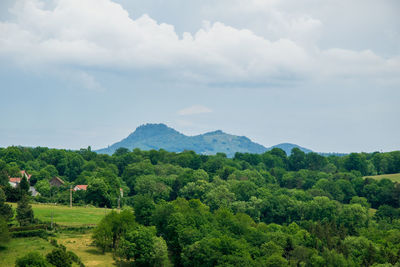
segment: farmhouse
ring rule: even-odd
[[[83,190],[86,191],[87,190],[87,186],[89,185],[77,185],[72,189],[75,191]]]
[[[28,174],[25,170],[21,170],[23,171],[20,171],[21,177],[9,177],[9,184],[14,188],[15,188],[20,184],[23,177],[26,177],[29,185],[30,183],[30,179],[32,175]],[[35,196],[40,195],[40,193],[36,191],[36,190],[33,186],[29,186],[29,192],[31,192],[31,195],[35,197]]]
[[[31,177],[31,175],[29,175],[25,170],[21,170],[23,171],[20,171],[21,177],[9,177],[9,184],[14,188],[16,188],[19,183],[20,183],[22,178],[25,177],[26,177],[26,178],[29,184],[29,181]]]
[[[62,179],[56,176],[52,178],[49,183],[50,183],[51,186],[56,187],[60,187],[64,185],[65,183]]]

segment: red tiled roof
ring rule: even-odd
[[[82,190],[87,190],[87,186],[89,185],[76,185],[74,188],[76,192],[77,189]]]
[[[9,178],[9,181],[13,183],[20,183],[22,178]]]

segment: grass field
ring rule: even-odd
[[[111,253],[101,254],[100,251],[91,245],[92,242],[90,233],[82,234],[76,234],[60,233],[56,238],[59,244],[63,244],[68,250],[73,252],[80,257],[85,266],[115,266]],[[16,259],[34,251],[38,252],[44,256],[55,248],[47,241],[38,237],[29,237],[27,238],[13,238],[4,248],[0,248],[0,266],[14,266]]]
[[[95,225],[108,213],[112,210],[90,207],[79,207],[57,206],[45,204],[31,204],[33,209],[35,218],[45,221],[50,221],[52,212],[54,222],[63,226],[76,227],[88,225]],[[59,244],[63,244],[69,250],[78,255],[86,266],[115,266],[111,253],[101,254],[99,250],[92,245],[91,235],[91,231],[88,230],[84,233],[78,233],[71,231],[61,231],[61,233],[57,233],[55,238]],[[36,251],[44,256],[54,248],[48,241],[38,237],[29,237],[25,238],[14,238],[4,247],[0,247],[0,266],[14,266],[17,258],[25,255],[30,252]],[[16,209],[17,203],[10,203]]]
[[[65,206],[42,204],[31,204],[34,212],[34,216],[40,220],[50,222],[51,220],[51,215],[53,212],[53,221],[59,225],[68,226],[94,225],[100,222],[104,215],[111,211],[110,209],[106,209],[90,207],[73,207]],[[10,203],[16,209],[16,203]]]
[[[10,242],[6,244],[6,248],[0,248],[0,266],[15,266],[15,262],[17,258],[23,256],[28,253],[34,251],[38,252],[44,256],[53,249],[49,242],[45,240],[38,237],[28,237],[26,238],[13,238]]]
[[[57,239],[58,243],[64,245],[68,250],[73,252],[80,257],[83,263],[88,267],[93,266],[114,266],[114,260],[111,253],[102,254],[98,249],[91,245],[92,244],[91,233],[83,234],[65,234],[60,235]]]
[[[400,173],[395,173],[397,174],[388,174],[372,176],[366,176],[363,178],[370,178],[378,180],[384,179],[385,178],[391,180],[391,181],[400,183]]]

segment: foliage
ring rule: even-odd
[[[163,238],[156,236],[156,229],[153,227],[148,227],[138,226],[137,228],[133,228],[125,234],[118,249],[118,255],[119,255],[127,260],[134,260],[134,266],[170,266],[168,255],[167,246]]]
[[[0,150],[0,172],[17,174],[24,169],[37,180],[36,186],[43,194],[34,200],[49,201],[48,175],[57,175],[69,183],[67,187],[50,188],[52,202],[69,203],[69,184],[88,184],[88,191],[73,192],[74,205],[90,204],[102,207],[117,207],[121,187],[125,193],[120,203],[123,207],[123,212],[109,212],[93,231],[94,244],[103,252],[111,251],[122,260],[132,265],[150,265],[167,266],[171,262],[178,266],[347,266],[377,266],[381,264],[397,265],[400,258],[400,186],[394,179],[370,178],[365,176],[400,172],[400,155],[398,151],[383,153],[354,153],[342,156],[333,155],[323,156],[294,149],[290,155],[278,148],[260,154],[236,153],[232,159],[221,153],[214,156],[198,155],[191,151],[176,153],[164,151],[146,151],[121,149],[111,156],[97,154],[87,149],[75,151],[41,148],[24,148],[12,147]],[[53,212],[53,219],[58,223],[72,226],[98,223],[101,217],[107,213],[107,209],[34,205],[35,215],[42,220],[49,221]],[[8,200],[15,200],[21,197],[20,190],[4,185],[3,189]],[[0,209],[4,198],[0,195]]]
[[[52,265],[47,262],[45,258],[37,252],[31,252],[26,255],[17,259],[16,262],[15,266],[18,267],[51,267]]]
[[[30,224],[34,222],[34,214],[31,205],[29,205],[29,201],[26,195],[23,195],[21,200],[18,203],[17,209],[16,210],[16,214],[17,212],[16,218],[20,225],[21,226],[25,226]]]
[[[4,192],[0,186],[0,218],[1,216],[4,220],[9,221],[14,217],[14,212],[11,206],[11,205],[5,203],[6,199],[6,194],[5,196]]]
[[[0,246],[3,245],[9,241],[11,237],[9,231],[8,226],[6,222],[3,218],[0,217]]]
[[[57,267],[67,267],[72,266],[72,261],[71,254],[67,252],[65,247],[61,246],[59,247],[54,249],[48,254],[46,256],[47,261],[51,264]]]
[[[103,253],[110,249],[116,250],[118,246],[119,242],[121,238],[126,232],[129,228],[135,226],[135,218],[131,210],[124,210],[120,213],[112,212],[107,215],[101,220],[99,224],[94,230],[93,235],[93,239],[97,247],[101,249]]]
[[[19,185],[19,187],[22,193],[24,194],[28,194],[29,188],[30,186],[28,181],[26,177],[27,176],[23,176]]]

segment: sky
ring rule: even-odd
[[[294,143],[319,152],[360,152],[400,150],[400,6],[399,0],[295,0],[145,0],[1,0],[0,8],[0,147],[15,145],[77,149],[91,146],[93,150],[106,147],[124,138],[144,123],[164,123],[187,135],[195,135],[219,129],[232,134],[244,136],[267,147],[285,142]]]

